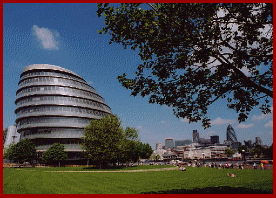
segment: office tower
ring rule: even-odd
[[[210,136],[211,142],[213,144],[219,143],[219,136],[215,135],[214,136]]]
[[[175,140],[175,147],[179,146],[183,146],[191,144],[193,142],[190,140]]]
[[[232,126],[230,125],[228,125],[226,133],[226,140],[232,142],[230,143],[237,142],[237,139],[236,134]]]
[[[172,138],[166,138],[165,141],[165,149],[174,148],[174,139]]]
[[[261,138],[259,137],[255,137],[255,145],[262,145],[263,144]]]
[[[197,130],[193,130],[193,142],[194,142],[198,143],[199,139],[199,132],[198,134]]]
[[[249,149],[253,147],[252,140],[245,141],[244,139],[244,145],[246,145]]]
[[[157,142],[159,143],[156,143],[156,150],[161,149],[162,149],[162,147],[161,142]]]
[[[16,126],[15,125],[11,125],[13,126],[10,126],[3,130],[3,147],[6,148],[10,145],[15,144],[18,142],[19,142],[20,138],[20,134],[18,133],[17,132]]]

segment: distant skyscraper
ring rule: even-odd
[[[210,136],[211,142],[212,144],[219,143],[219,136],[215,135],[216,136]]]
[[[244,145],[246,145],[249,149],[252,148],[252,140],[245,141],[244,139]]]
[[[180,146],[184,146],[192,143],[192,141],[190,140],[175,140],[175,147]]]
[[[255,145],[262,145],[262,141],[260,137],[255,137]]]
[[[156,150],[161,149],[162,149],[162,146],[160,142],[159,142],[157,143],[156,144]]]
[[[211,139],[199,138],[198,143],[203,145],[207,145],[211,144]]]
[[[236,134],[232,126],[230,125],[228,125],[226,133],[226,140],[231,142],[231,143],[235,142],[239,142],[237,140]]]
[[[197,130],[193,130],[193,142],[198,142],[199,140],[199,132],[198,134]]]
[[[4,131],[3,136],[3,147],[5,148],[12,144],[17,144],[15,143],[19,142],[20,138],[20,134],[18,133],[17,132],[16,126],[14,125],[12,125],[2,131]]]
[[[174,148],[174,139],[172,138],[166,138],[165,141],[165,149],[172,148]]]

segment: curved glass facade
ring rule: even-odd
[[[15,113],[17,114],[16,125],[17,123],[17,131],[21,134],[21,138],[33,139],[36,145],[37,151],[46,151],[53,143],[62,143],[67,151],[78,152],[83,151],[81,150],[80,139],[84,133],[83,129],[88,125],[91,119],[99,119],[104,116],[112,113],[110,108],[105,102],[103,98],[98,94],[94,88],[88,85],[86,81],[72,71],[54,65],[40,64],[39,64],[26,67],[21,74],[17,92],[16,107]]]
[[[232,126],[230,125],[228,125],[226,135],[227,142],[228,141],[232,142],[230,143],[238,142],[237,139],[237,137],[235,132]]]

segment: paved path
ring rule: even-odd
[[[43,171],[46,172],[91,172],[95,173],[100,172],[140,172],[155,171],[167,171],[174,170],[178,170],[178,167],[174,167],[170,168],[165,168],[155,169],[151,169],[135,170],[130,170],[114,171]]]

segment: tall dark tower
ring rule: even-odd
[[[226,135],[226,140],[231,142],[231,143],[235,142],[239,142],[237,140],[236,134],[232,126],[229,124],[227,128]]]
[[[210,136],[211,140],[211,142],[212,144],[219,143],[219,136],[215,135],[214,136]]]
[[[199,134],[197,130],[193,130],[193,142],[198,143],[199,141]]]
[[[111,114],[111,110],[104,100],[83,78],[71,71],[57,66],[45,64],[37,64],[26,67],[22,72],[18,86],[15,112],[17,116],[16,122],[17,126],[17,130],[21,135],[21,139],[32,139],[36,145],[36,149],[40,152],[46,151],[49,147],[55,143],[60,143],[64,145],[69,158],[77,158],[82,151],[81,146],[81,139],[84,134],[84,129],[92,119],[99,119],[103,116]]]

